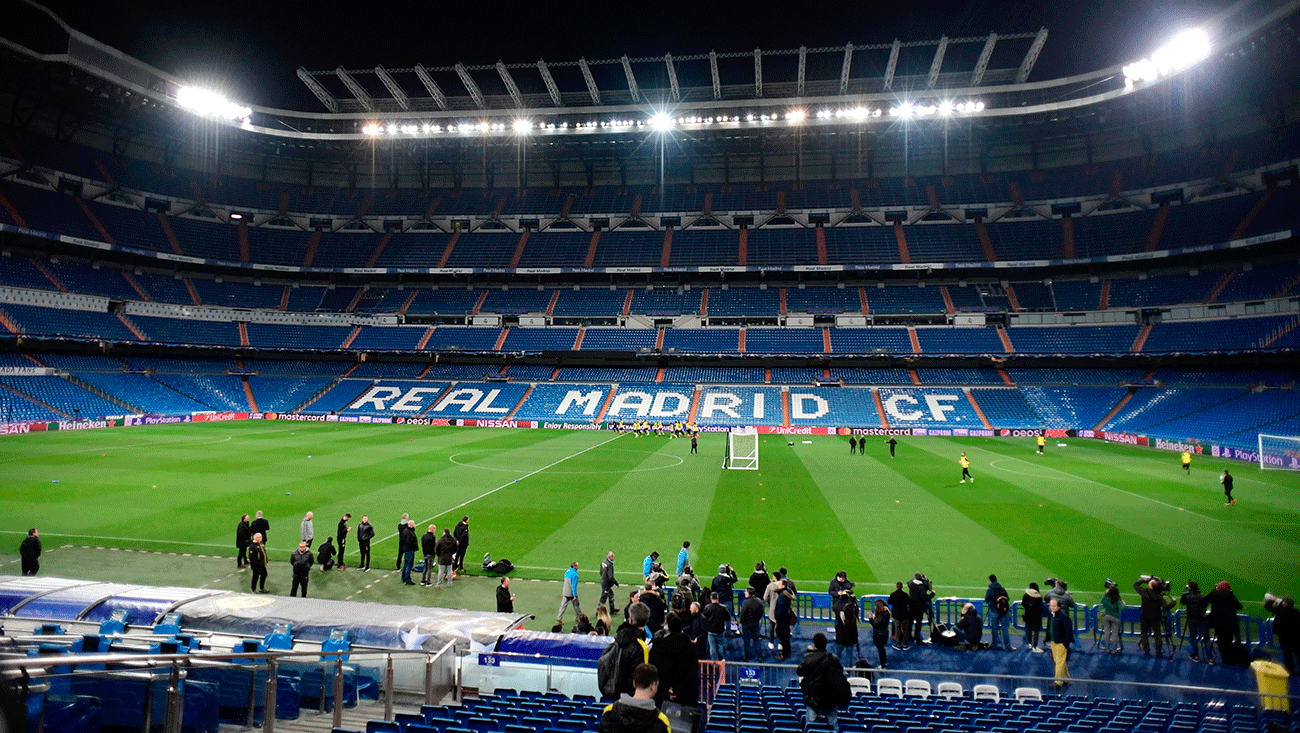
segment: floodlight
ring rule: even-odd
[[[180,88],[177,93],[177,101],[182,107],[202,116],[219,118],[232,121],[238,120],[247,122],[251,114],[251,108],[237,104],[214,92],[186,86]]]
[[[1132,87],[1134,83],[1152,81],[1187,68],[1208,56],[1211,50],[1211,45],[1207,34],[1202,29],[1192,29],[1183,32],[1152,54],[1150,58],[1145,58],[1123,67],[1126,87]]]
[[[795,109],[787,112],[786,117],[787,121],[794,123],[801,123],[806,120],[807,114],[805,110],[801,109]]]
[[[939,106],[939,112],[941,115],[946,117],[951,115],[954,110],[954,104],[950,101],[944,101]]]

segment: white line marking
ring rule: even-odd
[[[660,455],[675,459],[676,463],[659,466],[654,466],[639,468],[613,470],[577,471],[553,471],[554,475],[585,475],[618,474],[655,471],[668,469],[683,465],[685,459],[669,454],[661,454],[657,452],[646,452],[627,449],[611,449],[618,452],[633,453],[644,456]],[[462,462],[456,459],[466,455],[492,452],[491,449],[474,449],[460,452],[449,456],[449,461],[456,465],[464,467],[503,472],[512,472],[519,469]]]
[[[198,542],[135,538],[127,537],[104,536],[43,532],[42,534],[49,537],[56,537],[98,540],[105,540],[174,545],[213,547],[230,548],[230,545],[218,543],[204,543]],[[0,534],[16,534],[27,535],[26,531],[18,530],[0,530]]]
[[[42,454],[38,457],[44,458],[66,456],[98,451],[103,452],[107,451],[132,450],[143,448],[152,448],[167,447],[172,444],[178,445],[195,446],[210,445],[223,442],[227,442],[233,440],[233,435],[227,435],[223,438],[203,441],[187,440],[170,440],[149,442],[133,443],[111,446],[91,447],[74,450]],[[0,459],[0,463],[7,463],[31,459],[31,455],[21,455],[10,458]]]
[[[547,465],[530,472],[470,499],[427,518],[416,522],[417,526],[431,521],[436,518],[466,506],[512,485],[517,482],[530,477],[568,460],[600,447],[621,437],[621,433],[606,440],[561,458]],[[382,538],[377,542],[383,542],[398,536],[396,532]]]
[[[1015,461],[1032,465],[1036,465],[1014,457],[1009,457],[989,462],[990,467],[1004,472],[1033,478],[1066,481],[1076,481],[1089,483],[1137,498],[1152,502],[1186,514],[1217,522],[1224,522],[1224,520],[1195,512],[1146,496],[1132,492],[1094,480],[1069,474],[1050,467],[1039,466],[1060,475],[1056,476],[1022,472],[1000,467],[998,463],[1006,461]]]

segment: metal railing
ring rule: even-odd
[[[271,650],[239,653],[202,650],[169,654],[125,651],[104,653],[49,653],[33,657],[0,655],[0,681],[25,702],[51,690],[52,686],[81,679],[144,683],[140,704],[141,732],[147,733],[154,725],[158,683],[163,683],[164,733],[180,733],[185,713],[185,683],[192,678],[198,683],[202,671],[214,669],[248,674],[245,727],[254,728],[260,697],[263,733],[274,733],[281,672],[307,672],[319,675],[319,688],[314,690],[318,711],[324,713],[328,700],[333,714],[333,727],[341,726],[345,681],[350,675],[355,686],[358,669],[372,662],[380,669],[379,692],[383,699],[385,720],[393,721],[393,699],[396,692],[422,692],[426,705],[459,695],[459,665],[453,641],[436,651],[379,649],[354,646],[347,652]],[[39,635],[14,637],[13,653],[25,654],[32,646],[56,643],[67,637]],[[116,638],[124,641],[165,640],[164,636],[126,635]]]

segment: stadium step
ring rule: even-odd
[[[239,260],[242,264],[250,262],[250,246],[248,234],[248,225],[246,220],[241,220],[237,228],[237,233]]]
[[[20,334],[21,330],[15,322],[2,310],[0,310],[0,325],[3,325],[6,330],[13,334]]]
[[[446,267],[449,260],[461,234],[461,230],[457,229],[452,234],[448,241],[440,258],[437,267],[442,268]]]
[[[117,243],[88,205],[85,200],[79,197],[74,197],[74,199],[83,213],[94,228],[95,228],[108,244],[116,245]],[[182,254],[178,250],[176,254]],[[159,214],[160,218],[163,215]]]
[[[673,231],[671,228],[667,228],[664,233],[660,261],[660,267],[668,267],[670,262],[672,249]]]
[[[1230,238],[1234,240],[1241,238],[1259,214],[1267,205],[1277,191],[1276,187],[1271,187],[1266,189],[1263,195],[1237,225]]]
[[[986,429],[992,430],[993,426],[987,418],[970,388],[963,388],[963,392],[976,415],[981,421]]]
[[[56,409],[50,405],[28,394],[17,388],[7,384],[0,383],[0,387],[47,410],[64,418],[70,418],[68,414]]]
[[[393,231],[387,231],[377,244],[375,248],[371,253],[367,260],[367,267],[375,267],[383,253],[395,234]]]
[[[589,268],[593,267],[600,239],[601,231],[595,228],[592,233],[584,260],[584,267]]]
[[[1067,259],[1073,259],[1077,257],[1074,230],[1073,217],[1067,213],[1062,216],[1061,222],[1063,255]]]
[[[1094,431],[1102,430],[1105,425],[1116,416],[1132,398],[1136,392],[1138,388],[1130,387],[1127,394],[1093,427]]]
[[[67,381],[82,389],[92,393],[127,410],[136,414],[145,414],[145,410],[135,405],[103,391],[70,374],[63,376]]]
[[[975,229],[983,250],[986,260],[990,262],[995,262],[997,258],[987,227],[982,218],[975,221]]]
[[[1132,353],[1141,353],[1153,327],[1153,324],[1148,323],[1144,326],[1135,339],[1131,349]]]
[[[28,228],[25,220],[13,206],[9,200],[0,192],[0,207],[4,208],[17,225],[24,228]]]
[[[747,266],[748,238],[748,228],[740,228],[738,235],[737,266]]]
[[[1237,272],[1236,270],[1229,270],[1219,281],[1207,296],[1203,302],[1207,304],[1213,303],[1227,286],[1234,278]]]
[[[891,427],[889,423],[885,409],[881,398],[877,389],[873,388],[871,391],[874,402],[879,416],[881,427],[887,429]]]
[[[175,254],[184,255],[179,239],[170,224],[168,217],[160,212],[156,214],[160,227],[166,240],[169,244]],[[246,259],[241,261],[247,262]]]
[[[1144,251],[1148,252],[1155,251],[1158,247],[1161,236],[1170,211],[1170,206],[1167,201],[1161,203],[1152,222],[1152,225],[1148,235]]]
[[[64,284],[39,261],[33,259],[32,262],[36,268],[54,285],[59,292],[68,292],[68,290]]]
[[[308,242],[307,248],[301,267],[311,267],[316,255],[322,238],[322,231],[319,229],[315,229],[310,236]]]
[[[901,224],[896,222],[894,225],[894,232],[898,249],[900,263],[905,264],[910,264],[911,262],[908,246],[905,233]]]

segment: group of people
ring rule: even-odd
[[[371,544],[377,534],[367,515],[363,515],[355,527],[350,526],[352,513],[344,513],[338,521],[335,533],[327,537],[313,550],[316,540],[313,512],[307,511],[300,523],[300,542],[289,558],[292,574],[291,596],[306,597],[313,569],[318,566],[323,571],[348,568],[345,554],[350,535],[355,538],[358,554],[357,569],[368,573],[371,569]],[[465,554],[469,546],[469,517],[464,515],[454,530],[444,529],[442,538],[436,535],[436,525],[430,524],[426,533],[417,538],[415,521],[404,513],[398,525],[398,551],[395,568],[401,571],[403,582],[408,585],[416,585],[412,578],[415,554],[418,549],[424,555],[423,586],[433,585],[431,577],[436,560],[438,570],[437,587],[441,587],[444,578],[449,586],[457,571],[462,571]],[[261,510],[251,520],[248,514],[243,514],[236,528],[237,568],[241,570],[247,566],[251,570],[250,591],[267,594],[266,588],[268,556],[267,551],[270,523]]]
[[[629,424],[622,420],[618,421],[616,428],[619,433],[630,432],[636,436],[647,436],[651,433],[661,437],[666,433],[672,438],[693,437],[698,436],[699,430],[695,423],[678,421],[666,424],[661,421],[638,420],[633,421]]]

